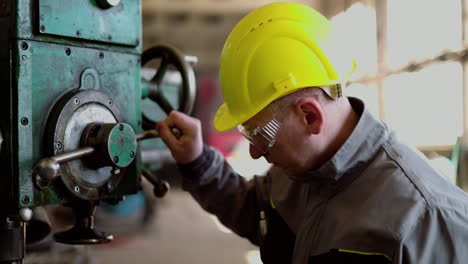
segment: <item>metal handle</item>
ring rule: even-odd
[[[142,170],[142,174],[154,187],[154,188],[153,192],[156,197],[161,198],[170,190],[170,186],[168,182],[162,179],[156,175],[146,170]]]
[[[158,131],[155,129],[150,129],[152,130],[147,130],[137,133],[136,132],[136,137],[137,141],[139,141],[152,138],[156,138],[160,136]],[[179,139],[182,135],[182,132],[177,127],[173,127],[172,126],[171,131],[175,137]]]
[[[95,147],[88,146],[79,149],[64,153],[59,154],[54,156],[42,159],[38,162],[34,168],[33,173],[37,186],[41,188],[45,188],[50,182],[54,180],[59,176],[60,164],[70,161],[82,158],[90,155],[96,151]],[[159,132],[154,129],[140,132],[135,134],[136,140],[139,141],[147,139],[159,137]],[[174,135],[179,139],[182,134],[178,128],[174,127],[170,129]]]

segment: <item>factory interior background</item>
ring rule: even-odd
[[[374,115],[387,123],[406,142],[421,151],[447,180],[464,188],[468,187],[468,179],[464,166],[468,127],[468,22],[467,18],[468,0],[323,0],[297,1],[315,8],[328,17],[336,28],[338,37],[335,54],[339,57],[357,60],[357,70],[346,82],[345,95],[361,98]],[[52,242],[42,243],[28,249],[26,263],[232,263],[261,264],[257,247],[233,234],[219,223],[215,217],[203,211],[190,195],[180,190],[180,178],[168,151],[163,148],[153,152],[163,163],[152,169],[171,184],[171,190],[162,198],[151,197],[151,190],[127,197],[125,201],[116,205],[102,205],[96,215],[96,226],[101,230],[113,233],[115,238],[112,243],[95,246],[68,246]],[[242,17],[255,8],[274,1],[258,0],[142,0],[143,24],[143,50],[161,42],[172,45],[187,55],[195,56],[198,62],[193,66],[197,84],[197,95],[193,115],[202,120],[204,141],[220,150],[235,169],[246,178],[265,172],[269,166],[264,159],[252,160],[249,155],[248,143],[236,130],[220,133],[213,128],[212,121],[216,110],[222,102],[218,78],[219,57],[225,40],[231,30]],[[47,209],[55,212],[54,218],[67,219],[67,211]],[[65,225],[57,221],[53,227],[59,229]]]

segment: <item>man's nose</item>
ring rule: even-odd
[[[249,151],[250,155],[253,159],[257,159],[263,156],[264,152],[262,151],[258,148],[251,144],[249,146]]]

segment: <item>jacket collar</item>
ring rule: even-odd
[[[375,119],[367,109],[362,101],[356,98],[350,97],[348,99],[355,112],[360,116],[358,123],[350,136],[332,158],[316,170],[310,170],[300,176],[291,176],[292,180],[305,182],[314,181],[319,181],[336,182],[341,179],[344,174],[351,171],[360,165],[365,164],[372,158],[388,137],[388,133],[386,125],[382,122]]]

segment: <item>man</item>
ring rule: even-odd
[[[417,153],[399,141],[393,132],[383,123],[375,119],[359,99],[343,97],[340,76],[325,50],[332,31],[328,20],[311,8],[295,3],[274,3],[255,10],[242,19],[228,37],[221,56],[220,77],[225,102],[217,112],[214,122],[216,129],[223,131],[236,127],[250,142],[250,154],[255,159],[263,157],[273,165],[268,174],[246,181],[234,171],[214,149],[203,145],[199,120],[173,111],[165,121],[157,124],[162,138],[178,163],[183,175],[183,188],[191,193],[204,209],[214,214],[233,231],[260,246],[263,263],[468,263],[468,197],[462,190],[446,181]],[[182,137],[176,138],[170,131],[171,126],[182,130]]]

